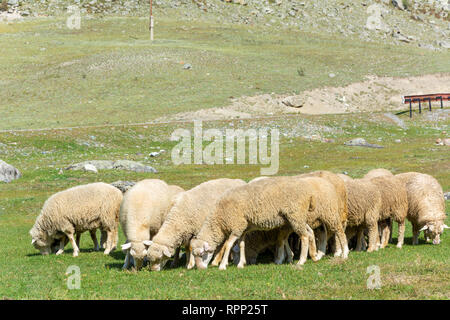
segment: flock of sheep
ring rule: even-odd
[[[349,253],[349,246],[358,251],[365,250],[369,252],[383,248],[391,241],[393,221],[398,223],[397,248],[403,246],[406,218],[412,223],[413,244],[418,244],[419,233],[423,230],[425,239],[439,245],[441,232],[450,227],[445,225],[446,214],[443,190],[436,179],[426,174],[411,172],[394,175],[386,169],[376,169],[369,172],[361,179],[353,179],[348,176],[324,171],[318,171],[295,176],[259,177],[247,183],[239,179],[218,179],[205,182],[187,191],[158,179],[149,179],[138,182],[123,195],[120,190],[106,183],[94,183],[75,187],[55,194],[47,200],[30,233],[34,247],[44,254],[62,254],[65,246],[69,241],[73,248],[73,256],[79,255],[79,242],[81,233],[89,230],[96,250],[102,247],[106,255],[117,247],[119,222],[127,239],[121,248],[126,254],[123,269],[133,267],[138,270],[146,263],[152,271],[160,271],[171,258],[173,266],[179,262],[181,246],[185,248],[187,268],[205,269],[209,263],[224,271],[230,259],[240,268],[257,262],[258,255],[267,249],[273,251],[275,263],[292,262],[295,254],[300,251],[299,265],[305,264],[308,254],[313,261],[318,261],[328,252],[346,259]],[[96,238],[96,229],[101,229],[100,246]]]

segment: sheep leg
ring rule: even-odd
[[[323,227],[324,230],[323,231],[319,229],[317,230],[318,238],[318,248],[317,259],[320,260],[326,253],[326,249],[328,236],[326,227]]]
[[[66,243],[66,238],[68,237],[64,236],[60,239],[60,241],[58,251],[57,250],[56,255],[59,255],[63,253],[64,252],[64,248]]]
[[[189,244],[186,246],[185,247],[186,251],[187,267],[188,270],[192,269],[195,265],[195,259],[194,255],[193,255]]]
[[[79,247],[78,247],[74,238],[73,233],[69,233],[68,235],[67,233],[67,236],[73,248],[73,256],[76,257],[78,256],[79,252]]]
[[[306,225],[309,236],[309,254],[311,258],[314,262],[316,262],[320,259],[317,258],[317,251],[315,237],[314,232],[310,226],[308,225]]]
[[[341,226],[338,226],[340,227],[336,230],[334,230],[335,232],[335,237],[336,247],[338,247],[339,246],[341,250],[341,254],[340,255],[343,259],[347,259],[349,251],[348,246],[347,239],[345,235],[345,232],[343,231]]]
[[[106,237],[106,247],[104,253],[106,255],[110,253],[112,248],[114,244],[113,245],[114,238],[113,240],[114,234],[114,232],[112,231],[106,231],[107,236]]]
[[[171,268],[173,268],[177,266],[179,261],[179,256],[181,247],[178,247],[175,252],[174,258],[171,264]],[[187,259],[187,256],[186,257]]]
[[[233,246],[234,242],[238,239],[239,239],[239,236],[234,235],[230,235],[230,236],[226,242],[224,243],[225,249],[224,254],[219,267],[219,270],[226,270],[226,266],[228,265],[228,262],[230,251]]]
[[[400,221],[402,222],[398,222],[398,237],[397,248],[401,249],[403,245],[404,241],[405,225],[405,221]],[[392,232],[391,233],[392,235]]]
[[[245,263],[246,265],[245,247],[245,238],[243,237],[242,236],[239,242],[240,252],[240,258],[239,262],[237,266],[239,268],[244,268]]]
[[[94,251],[99,251],[99,246],[96,235],[96,230],[90,230],[89,232],[94,245]]]
[[[285,257],[286,252],[285,250],[284,241],[281,245],[277,243],[275,250],[275,256],[276,254],[275,261],[274,259],[275,264],[281,264],[283,263],[286,256]]]
[[[364,232],[364,229],[361,227],[358,227],[357,230],[356,234],[357,240],[356,246],[355,248],[355,252],[363,251]],[[347,237],[347,241],[349,241],[349,237]]]
[[[123,269],[128,269],[130,265],[130,253],[129,251],[131,250],[127,250],[125,258],[124,264],[122,268]]]
[[[301,249],[300,258],[297,264],[298,265],[302,265],[306,262],[309,248],[309,236],[305,235],[301,235],[300,237],[301,241]]]
[[[211,266],[218,266],[222,259],[224,254],[225,248],[224,244],[216,255],[211,263]]]
[[[77,247],[81,247],[80,246],[81,232],[77,232],[76,235],[76,243]]]
[[[412,228],[413,238],[412,243],[413,245],[417,245],[418,243],[419,236],[420,232],[419,230],[420,230],[417,224],[412,224]]]
[[[101,231],[100,245],[102,249],[105,249],[106,247],[107,234],[106,231],[102,230]]]
[[[372,252],[377,250],[378,248],[377,243],[377,239],[379,239],[378,228],[378,226],[376,222],[369,225],[368,224],[369,236],[369,246],[367,250],[367,252]],[[364,232],[361,233],[364,235]]]

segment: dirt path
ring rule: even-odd
[[[362,112],[403,110],[409,108],[402,103],[402,96],[413,94],[442,93],[450,91],[450,74],[439,74],[437,75],[428,75],[416,77],[400,78],[367,76],[365,82],[354,83],[344,87],[329,87],[314,89],[295,96],[266,94],[250,97],[243,97],[232,100],[231,105],[224,107],[198,110],[194,112],[185,112],[157,119],[162,121],[175,120],[186,120],[199,119],[203,120],[243,118],[252,118],[256,116],[296,113],[313,114],[332,114]],[[286,106],[282,101],[288,97],[292,97],[303,102],[303,106],[297,108]]]

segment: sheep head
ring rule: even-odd
[[[433,244],[440,244],[440,236],[444,231],[444,230],[450,228],[441,220],[436,220],[428,222],[427,222],[424,227],[419,230],[424,232],[425,237],[431,239]]]
[[[208,264],[212,257],[214,253],[214,248],[209,245],[208,242],[201,240],[197,239],[193,239],[190,244],[191,248],[191,252],[194,256],[196,265],[198,269],[206,269]]]
[[[156,243],[152,243],[149,247],[147,253],[147,257],[149,261],[151,271],[160,271],[165,265],[169,259],[173,256],[174,252],[174,250],[164,245]]]
[[[53,242],[53,239],[45,232],[40,231],[35,228],[34,228],[30,230],[30,234],[32,238],[31,244],[35,247],[35,249],[39,250],[42,255],[47,255],[51,253],[51,246]]]

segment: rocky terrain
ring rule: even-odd
[[[263,27],[273,27],[272,30],[279,30],[285,28],[296,28],[308,33],[329,34],[337,34],[343,37],[351,37],[366,41],[379,41],[398,44],[406,43],[432,50],[444,50],[450,48],[450,25],[448,0],[366,0],[360,1],[338,0],[299,1],[275,0],[262,1],[256,0],[233,0],[229,1],[213,0],[153,0],[155,18],[167,16],[177,16],[182,21],[216,20],[222,23],[259,25]],[[138,0],[75,0],[70,2],[66,0],[39,0],[35,1],[3,0],[0,13],[0,21],[13,22],[26,18],[48,16],[67,16],[74,12],[68,6],[78,6],[82,19],[108,15],[139,16],[148,16],[148,1]]]

